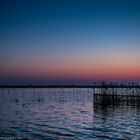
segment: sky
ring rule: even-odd
[[[0,84],[26,84],[57,83],[66,83],[83,82],[87,84],[88,82],[100,80],[129,80],[140,81],[140,7],[140,0],[0,0]]]

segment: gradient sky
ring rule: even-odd
[[[140,5],[140,1],[136,0],[0,0],[0,83],[19,83],[21,82],[26,83],[46,81],[66,81],[70,80],[79,81],[85,80],[85,81],[106,79],[119,80],[140,80]]]

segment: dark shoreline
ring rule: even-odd
[[[0,85],[0,88],[136,88],[140,89],[140,85]]]

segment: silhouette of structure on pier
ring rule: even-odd
[[[63,91],[63,88],[71,88],[76,89],[74,88],[80,89],[85,88],[94,90],[93,91],[93,95],[95,100],[95,104],[107,105],[114,104],[118,104],[123,101],[123,103],[132,102],[134,104],[140,105],[140,85],[137,83],[122,84],[116,83],[110,82],[112,83],[107,83],[104,81],[102,81],[102,82],[98,84],[94,83],[94,85],[1,85],[0,88],[33,88],[31,89],[38,88],[44,88],[53,89],[51,88],[62,89]],[[36,101],[40,102],[41,101],[39,97],[39,100]]]

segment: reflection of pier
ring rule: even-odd
[[[100,89],[94,89],[94,98],[95,104],[109,105],[114,104],[123,104],[121,103],[125,104],[123,103],[127,104],[129,103],[130,105],[130,103],[134,105],[140,105],[140,88],[102,88]]]
[[[102,84],[86,85],[1,85],[0,88],[13,88],[11,89],[18,88],[25,88],[34,89],[36,88],[41,89],[45,88],[49,90],[50,89],[80,89],[91,89],[93,90],[94,100],[95,98],[94,102],[97,104],[101,104],[105,105],[112,104],[117,104],[122,102],[123,100],[123,103],[130,102],[132,102],[134,104],[136,103],[140,105],[140,85],[131,83],[129,84],[108,84],[104,82],[100,83]],[[40,101],[39,99],[38,101]]]

